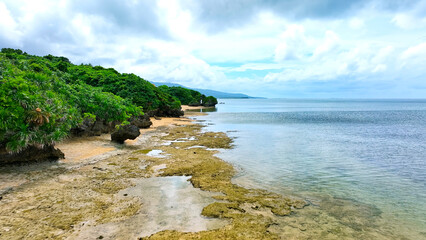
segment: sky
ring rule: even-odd
[[[282,98],[426,98],[426,0],[228,0],[141,0],[0,0],[0,48],[18,48],[28,53],[43,56],[48,54],[65,56],[75,64],[86,63],[114,68],[121,72],[134,73],[149,81],[178,83],[188,87],[213,89],[221,91],[245,93],[252,96]]]

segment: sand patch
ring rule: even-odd
[[[86,137],[72,138],[64,141],[56,145],[65,155],[65,159],[60,161],[67,163],[78,163],[90,158],[91,158],[113,151],[117,149],[110,139],[110,134],[104,134],[100,136]]]

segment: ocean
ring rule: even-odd
[[[327,238],[347,238],[402,239],[426,239],[426,100],[400,100],[282,99],[220,99],[216,109],[205,116],[196,117],[207,125],[205,131],[222,131],[234,138],[234,149],[223,151],[217,156],[231,163],[240,171],[233,181],[246,187],[264,188],[271,191],[306,200],[310,205],[286,218],[286,224],[293,224],[299,232],[297,236],[305,238],[323,236]]]

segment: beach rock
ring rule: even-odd
[[[180,109],[174,109],[167,106],[164,106],[158,109],[149,111],[147,114],[152,117],[156,116],[159,117],[179,117],[184,115],[184,111],[183,111]]]
[[[145,115],[136,117],[132,117],[130,120],[130,123],[140,128],[149,128],[152,124],[151,120],[150,122],[150,118],[146,113]]]
[[[55,149],[53,145],[52,145],[41,148],[34,146],[30,146],[21,151],[17,153],[13,153],[7,152],[5,148],[0,149],[0,163],[10,164],[13,163],[25,163],[45,161],[53,161],[64,158],[64,154],[60,149]]]
[[[116,124],[119,124],[119,122],[108,122],[98,119],[94,120],[89,118],[85,118],[81,124],[77,127],[70,130],[72,136],[80,137],[85,136],[99,136],[104,133],[108,133],[114,130]]]
[[[137,126],[130,124],[129,125],[121,126],[119,129],[112,132],[111,136],[111,140],[115,142],[122,143],[124,143],[125,140],[130,139],[136,139],[140,134],[139,128]]]
[[[99,136],[103,133],[108,133],[109,131],[109,127],[107,123],[103,121],[99,120],[97,120],[94,124],[91,130],[92,134],[95,136]]]
[[[188,106],[192,106],[196,107],[201,106],[201,103],[197,102],[192,102],[188,104]]]
[[[94,124],[94,122],[93,120],[89,118],[85,118],[79,126],[75,128],[72,128],[70,131],[73,136],[88,136]]]

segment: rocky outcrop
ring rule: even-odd
[[[47,161],[52,161],[65,158],[63,152],[58,149],[55,149],[53,145],[52,145],[41,148],[34,146],[30,146],[21,151],[17,153],[10,153],[5,150],[7,149],[1,148],[0,151],[0,164],[22,163],[26,163],[44,161],[49,160]]]
[[[118,143],[124,143],[125,140],[130,139],[136,139],[140,134],[139,128],[135,125],[130,124],[128,125],[122,126],[121,125],[119,129],[112,132],[111,136],[111,140]]]
[[[147,114],[148,115],[152,117],[156,116],[161,117],[179,117],[184,115],[184,112],[180,109],[173,109],[167,106],[158,109],[149,111]]]
[[[205,107],[213,107],[218,103],[216,98],[211,96],[204,98],[203,101],[202,105]]]
[[[108,133],[114,130],[116,125],[120,123],[118,122],[108,122],[101,120],[98,119],[94,121],[91,119],[87,118],[83,120],[83,121],[79,126],[70,130],[72,136],[80,137],[87,136],[99,136],[104,133]]]
[[[152,123],[148,114],[144,114],[146,115],[136,117],[132,117],[130,120],[130,124],[134,125],[140,128],[149,128],[152,124]]]

